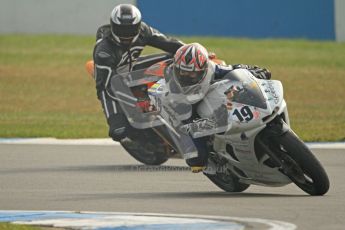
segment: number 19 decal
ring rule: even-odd
[[[241,110],[235,109],[235,112],[234,110],[233,115],[236,115],[240,122],[243,122],[245,119],[247,122],[253,119],[253,117],[254,117],[252,112],[248,106],[245,106],[240,109]]]

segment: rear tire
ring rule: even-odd
[[[138,161],[146,165],[160,165],[166,162],[169,158],[165,151],[164,146],[159,144],[148,143],[144,146],[140,143],[127,138],[124,139],[120,141],[120,143],[125,150],[134,158]]]
[[[329,189],[329,180],[327,175],[324,169],[321,164],[307,147],[292,131],[288,131],[282,135],[275,137],[280,149],[293,159],[299,166],[303,172],[304,182],[297,180],[292,176],[288,175],[293,182],[300,188],[307,193],[315,196],[324,195]]]
[[[205,174],[213,183],[223,190],[227,192],[241,192],[246,190],[250,185],[239,182],[239,178],[232,174],[228,174],[218,173],[218,171],[215,175],[207,174]]]

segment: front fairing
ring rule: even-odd
[[[200,107],[199,111],[204,116],[213,117],[212,113],[222,104],[228,104],[228,123],[229,133],[235,133],[262,127],[268,122],[276,116],[276,114],[280,114],[286,105],[283,99],[283,89],[280,81],[263,80],[255,78],[251,73],[251,72],[245,69],[237,69],[230,72],[224,77],[222,81],[213,85]]]
[[[197,156],[197,152],[192,140],[188,134],[183,132],[177,127],[181,126],[183,120],[188,119],[192,113],[192,109],[190,104],[186,103],[182,100],[177,100],[168,96],[171,92],[166,91],[165,80],[160,77],[155,76],[145,73],[145,69],[128,73],[119,74],[112,77],[111,84],[111,88],[114,94],[129,122],[134,128],[141,129],[153,128],[159,126],[164,126],[169,133],[177,148],[178,152],[182,153],[185,159],[196,157]],[[138,98],[133,95],[130,89],[141,85],[148,85],[148,98],[145,98],[152,104],[153,110],[144,112],[141,108],[137,106]]]
[[[280,108],[282,103],[283,103],[283,87],[281,82],[276,80],[258,80],[258,83],[262,91],[263,92],[264,92],[265,99],[268,106],[268,109],[271,113],[278,108]]]
[[[133,127],[140,129],[144,129],[157,126],[162,125],[161,116],[169,116],[165,119],[173,120],[175,123],[187,119],[191,116],[191,105],[182,101],[166,101],[166,96],[167,92],[165,86],[165,82],[162,78],[145,73],[145,69],[131,72],[118,74],[112,77],[111,82],[111,88],[117,100],[120,104],[128,120]],[[143,112],[136,104],[141,100],[134,96],[131,90],[132,87],[145,86],[148,88],[148,98],[145,98],[156,108],[149,112]]]
[[[264,80],[255,78],[248,70],[244,69],[240,69],[229,72],[229,74],[225,76],[225,79],[228,79],[230,87],[234,89],[234,95],[232,101],[236,103],[252,106],[257,108],[268,113],[272,113],[278,107],[280,107],[283,102],[283,87],[280,81],[274,80]]]
[[[131,88],[142,85],[146,85],[151,82],[155,82],[161,79],[160,77],[152,76],[143,77],[145,70],[140,70],[127,73],[121,73],[114,75],[111,79],[111,89],[114,95],[116,100],[120,105],[128,120],[132,126],[139,129],[143,129],[156,126],[161,125],[161,122],[151,113],[142,113],[141,109],[137,105],[138,101],[139,102],[138,98],[133,95]]]

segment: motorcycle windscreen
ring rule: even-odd
[[[255,78],[248,70],[244,69],[237,69],[228,73],[224,78],[230,80],[231,87],[227,90],[230,92],[231,91],[233,95],[231,101],[235,102],[256,107],[264,109],[267,109],[267,104],[262,92],[256,81],[254,80]]]

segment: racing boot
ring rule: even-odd
[[[209,152],[207,144],[208,137],[199,137],[201,138],[196,138],[192,139],[195,146],[198,152],[198,156],[194,158],[187,159],[186,161],[187,163],[191,168],[192,173],[197,173],[201,172],[206,169],[208,158],[208,152]]]
[[[191,166],[191,169],[192,173],[198,173],[204,171],[206,168],[206,166]]]

